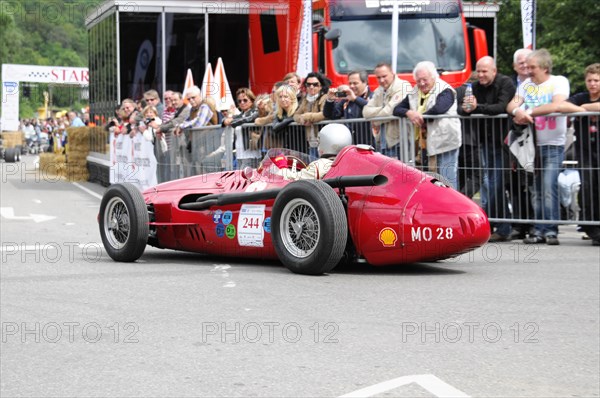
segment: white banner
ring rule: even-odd
[[[535,37],[536,15],[536,0],[521,0],[521,13],[522,21],[523,43],[523,48],[526,48],[534,50],[535,48]]]
[[[303,78],[310,72],[313,70],[312,49],[312,0],[303,0],[303,17],[300,37],[298,51],[298,55],[296,73]]]
[[[1,131],[16,131],[19,127],[19,82],[32,82],[62,84],[78,85],[85,86],[89,86],[89,68],[50,66],[10,64],[2,64],[2,115],[0,121]]]
[[[157,161],[154,154],[154,145],[149,141],[145,139],[141,133],[138,133],[132,138],[127,134],[119,134],[115,137],[112,133],[110,137],[110,160],[111,164],[110,177],[110,183],[121,183],[125,182],[132,183],[142,191],[157,184]]]

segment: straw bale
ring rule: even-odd
[[[24,135],[22,132],[18,131],[15,131],[11,132],[5,132],[1,133],[2,137],[2,140],[4,148],[11,148],[15,147],[19,145],[25,145],[24,139]]]
[[[65,155],[61,154],[47,153],[42,153],[39,157],[39,167],[40,171],[43,175],[47,175],[65,177],[67,168]]]
[[[69,151],[67,154],[67,163],[70,165],[84,165],[84,167],[87,163],[87,158],[88,154],[86,153],[74,153]]]
[[[86,156],[89,151],[90,135],[90,128],[86,127],[67,127],[68,143],[68,147],[67,149],[68,153],[76,152],[77,153],[86,153]]]

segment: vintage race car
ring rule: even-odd
[[[106,252],[116,261],[134,261],[142,255],[147,244],[155,247],[250,259],[277,259],[293,272],[304,274],[320,274],[328,272],[341,262],[361,261],[377,266],[432,261],[453,257],[485,244],[490,237],[490,227],[486,214],[476,203],[448,186],[438,177],[426,174],[397,160],[382,155],[365,146],[347,146],[339,153],[323,180],[305,179],[296,180],[297,173],[309,163],[306,155],[283,149],[271,149],[258,168],[205,174],[160,184],[141,193],[131,184],[114,184],[107,190],[101,202],[99,222],[101,236]]]

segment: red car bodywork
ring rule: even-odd
[[[364,175],[384,175],[388,182],[378,186],[345,187],[342,192],[347,199],[347,219],[349,235],[357,256],[376,266],[437,260],[452,257],[471,250],[486,243],[490,235],[490,226],[485,212],[473,201],[429,175],[395,160],[365,148],[351,146],[345,148],[336,158],[325,178],[330,179],[341,176]],[[144,192],[143,197],[151,212],[149,244],[159,247],[218,255],[252,258],[277,259],[270,231],[270,217],[275,199],[255,201],[250,204],[264,204],[264,214],[255,225],[250,224],[263,242],[247,245],[239,234],[241,230],[248,231],[247,218],[240,218],[241,203],[210,207],[203,210],[187,210],[180,208],[180,203],[189,203],[204,195],[240,193],[281,188],[293,182],[278,176],[268,176],[258,172],[229,171],[196,176],[161,184]]]

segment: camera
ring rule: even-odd
[[[335,95],[336,97],[341,98],[345,98],[347,95],[345,91],[337,91]]]
[[[148,125],[155,120],[153,119],[155,118],[146,118],[144,122],[147,126]]]
[[[114,120],[113,120],[109,122],[107,126],[108,128],[116,126],[116,124]]]

